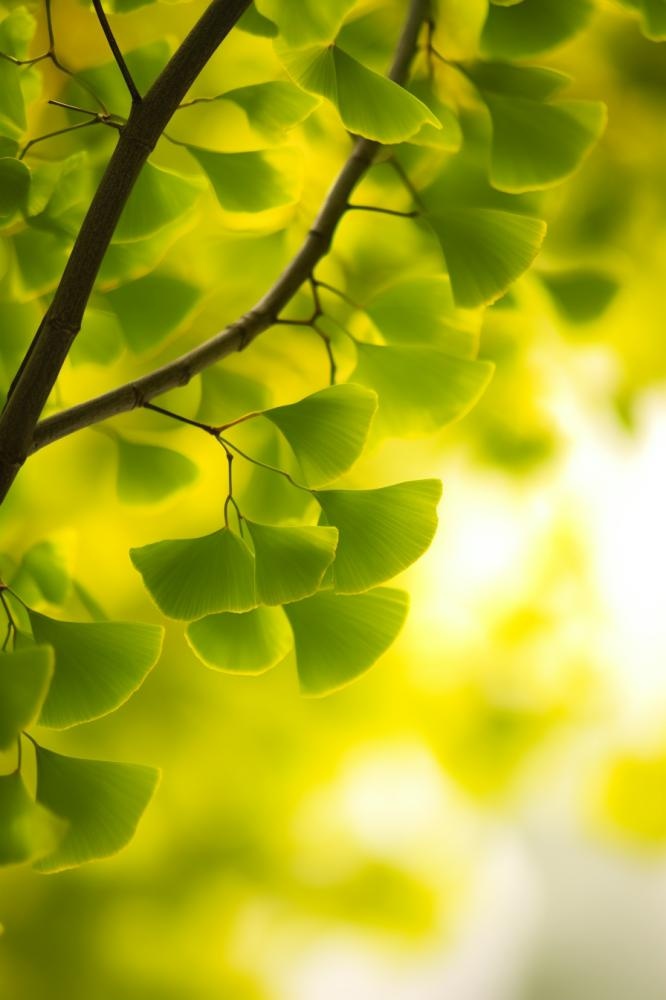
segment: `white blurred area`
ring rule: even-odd
[[[424,945],[344,929],[311,935],[310,944],[291,950],[278,933],[267,967],[276,1000],[662,1000],[666,995],[666,853],[614,842],[586,825],[583,797],[600,755],[614,747],[648,747],[666,736],[666,528],[666,395],[656,392],[642,403],[635,433],[628,435],[588,391],[594,381],[567,373],[553,398],[553,409],[567,445],[561,458],[546,474],[516,481],[449,463],[442,473],[445,483],[442,529],[422,568],[410,580],[414,605],[406,643],[423,648],[411,671],[425,691],[436,692],[447,684],[437,637],[446,635],[447,663],[455,662],[455,650],[488,655],[495,623],[528,601],[545,607],[555,623],[548,642],[529,646],[542,672],[556,674],[563,658],[581,657],[594,666],[605,692],[597,714],[551,767],[540,765],[541,785],[503,811],[487,810],[465,798],[424,744],[359,746],[333,784],[319,791],[300,816],[304,846],[325,828],[338,844],[347,837],[367,851],[441,883],[443,897],[450,891],[452,872],[460,874],[461,896],[452,928],[443,915],[441,933]]]

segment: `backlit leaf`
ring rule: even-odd
[[[334,558],[338,535],[336,528],[311,526],[275,526],[246,522],[254,545],[257,602],[267,605],[277,605],[300,600],[313,594],[318,590],[325,573]]]
[[[34,841],[33,830],[35,806],[28,793],[19,772],[0,776],[0,866],[22,863],[30,859],[34,852]]]
[[[62,729],[98,718],[117,709],[139,688],[159,657],[162,643],[162,628],[152,625],[118,622],[80,622],[60,621],[30,610],[29,615],[35,641],[52,646],[55,654],[55,666],[53,678],[39,718],[40,724],[56,729]]]
[[[115,854],[129,842],[135,833],[138,823],[157,786],[159,772],[154,768],[136,765],[68,757],[38,746],[36,753],[37,761],[37,800],[69,824],[64,837],[55,849],[35,863],[34,867],[40,872],[56,872]]]
[[[260,0],[256,5],[260,12],[278,26],[281,38],[290,46],[301,46],[316,42],[329,42],[335,38],[346,14],[354,4],[356,0],[302,0],[296,5],[290,0]]]
[[[62,603],[66,598],[70,585],[70,577],[66,555],[62,548],[51,541],[47,540],[35,544],[25,553],[22,562],[22,568],[29,572],[45,599],[52,603]]]
[[[211,182],[218,200],[223,209],[230,212],[252,213],[264,211],[292,204],[298,200],[302,185],[302,172],[300,168],[300,156],[297,150],[283,148],[274,150],[241,152],[218,152],[188,145],[188,150],[197,161]]]
[[[262,415],[276,425],[288,442],[300,465],[308,485],[313,486],[323,485],[337,478],[350,468],[361,454],[377,404],[376,394],[362,386],[343,384],[326,388],[295,403],[266,410]]]
[[[306,119],[320,103],[317,99],[288,81],[276,80],[239,88],[229,91],[222,95],[223,100],[234,103],[244,110],[252,127],[270,141],[280,140],[284,133]]]
[[[106,293],[106,299],[118,318],[125,340],[132,351],[139,352],[154,347],[183,323],[199,302],[200,290],[193,284],[174,275],[161,272],[153,272],[138,279],[124,284]]]
[[[259,607],[246,613],[210,615],[188,625],[186,631],[187,639],[196,655],[209,667],[226,672],[251,675],[261,674],[277,665],[293,649],[293,638],[289,621],[280,607]]]
[[[0,157],[0,223],[4,224],[10,220],[20,211],[25,208],[31,180],[30,172],[27,166],[21,161],[12,157]]]
[[[158,542],[129,550],[132,562],[142,576],[146,587],[162,612],[172,618],[191,621],[215,612],[245,612],[256,606],[253,557],[245,542],[227,527],[202,537]]]
[[[553,48],[565,41],[585,26],[595,7],[590,0],[523,0],[519,4],[501,7],[491,6],[483,31],[481,41],[483,51],[492,57],[511,59],[533,56]]]
[[[129,504],[141,504],[158,502],[192,483],[198,476],[198,467],[188,458],[175,450],[149,444],[137,443],[118,437],[116,441],[118,453],[117,488],[120,499]]]
[[[416,561],[429,547],[437,527],[437,507],[441,497],[442,488],[439,480],[418,480],[370,490],[352,490],[320,491],[315,494],[328,523],[338,528],[339,538],[333,573],[334,586],[337,593],[352,594],[365,591],[392,578]]]
[[[344,596],[323,592],[301,602],[288,605],[285,610],[293,629],[299,679],[302,692],[307,695],[320,696],[342,687],[369,669],[392,644],[401,630],[407,614],[408,598],[405,592],[392,589],[380,588],[363,594]]]
[[[14,744],[20,733],[30,725],[38,715],[47,692],[52,675],[54,658],[52,649],[47,646],[21,648],[13,652],[0,654],[0,750],[7,750]]]
[[[148,162],[143,168],[129,198],[114,234],[114,242],[120,243],[137,241],[156,233],[190,213],[200,194],[200,188],[190,180]]]

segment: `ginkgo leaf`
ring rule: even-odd
[[[409,91],[426,105],[434,113],[438,124],[434,125],[430,122],[425,123],[408,141],[413,144],[432,148],[451,153],[458,152],[461,147],[463,138],[461,126],[457,115],[451,106],[442,102],[435,94],[431,85],[423,81],[418,81],[410,84]]]
[[[222,99],[233,103],[244,110],[252,127],[270,141],[278,141],[284,133],[305,120],[318,106],[320,101],[289,81],[275,80],[235,89],[221,95]]]
[[[272,526],[246,521],[254,545],[255,563],[256,596],[259,604],[278,605],[300,600],[313,594],[318,590],[326,571],[334,559],[338,536],[336,528],[316,526]]]
[[[639,6],[642,16],[642,24],[645,35],[649,38],[655,41],[660,41],[666,39],[666,4],[665,0],[639,0]]]
[[[30,797],[19,773],[14,773],[0,776],[0,866],[19,864],[28,860],[34,855],[34,837],[33,832],[35,809],[34,803]]]
[[[619,283],[612,275],[598,269],[587,267],[583,267],[549,272],[540,272],[539,277],[545,285],[560,311],[572,323],[584,323],[596,319],[606,310],[619,290]]]
[[[399,280],[376,293],[365,304],[365,310],[388,344],[413,344],[424,343],[436,346],[450,355],[463,358],[474,358],[477,352],[479,320],[476,314],[456,309],[448,276],[435,275],[424,277],[412,276]]]
[[[352,376],[354,380],[370,387],[378,394],[379,403],[375,426],[384,433],[399,436],[407,436],[431,433],[466,414],[477,402],[485,390],[492,376],[494,367],[490,362],[454,357],[434,347],[398,345],[386,347],[362,343],[357,343],[358,361]]]
[[[517,65],[510,63],[484,60],[464,63],[464,74],[471,79],[479,90],[505,96],[513,96],[521,98],[528,98],[534,101],[544,101],[552,97],[571,81],[571,77],[560,71],[544,67]]]
[[[315,494],[328,523],[338,528],[339,536],[333,571],[334,586],[337,593],[351,594],[363,592],[389,580],[415,562],[428,549],[437,528],[437,508],[443,490],[439,480],[417,480],[370,490],[352,490],[320,491]]]
[[[263,673],[280,663],[293,648],[293,637],[289,621],[280,607],[259,607],[246,613],[236,614],[231,613],[211,615],[187,625],[186,637],[197,657],[210,668],[237,674],[256,675]]]
[[[55,667],[52,681],[39,717],[40,724],[56,729],[63,729],[101,717],[117,709],[139,688],[159,658],[163,632],[160,626],[119,622],[74,622],[57,620],[30,610],[29,616],[35,642],[52,646],[55,657]]]
[[[293,631],[300,688],[305,695],[320,696],[344,686],[369,669],[392,644],[403,627],[408,607],[408,597],[405,592],[387,588],[381,588],[363,594],[344,596],[323,592],[301,602],[288,605],[285,610]]]
[[[68,757],[38,746],[36,750],[37,772],[37,801],[69,823],[64,836],[55,849],[33,864],[37,871],[56,872],[115,854],[129,842],[135,833],[138,823],[157,786],[159,772],[153,767]]]
[[[261,14],[277,25],[282,40],[289,46],[303,46],[315,42],[329,42],[335,38],[346,14],[353,6],[356,0],[302,0],[298,5],[294,5],[293,0],[260,0],[256,5]]]
[[[139,352],[153,347],[178,328],[197,306],[201,291],[193,284],[174,275],[154,272],[106,292],[106,300],[118,318],[125,340],[132,351]]]
[[[113,237],[115,243],[133,242],[151,236],[190,213],[200,194],[200,188],[190,180],[148,162],[143,168],[124,209]]]
[[[157,503],[195,481],[199,473],[198,467],[189,458],[172,449],[150,444],[136,443],[118,436],[116,442],[118,453],[117,488],[120,499],[129,504]]]
[[[439,120],[424,103],[389,79],[372,71],[337,46],[316,47],[285,53],[283,59],[288,72],[305,90],[328,99],[337,109],[344,125],[351,132],[386,144],[399,143],[412,137],[427,123],[439,128]]]
[[[210,180],[221,207],[229,212],[256,213],[292,204],[298,200],[302,187],[302,173],[301,158],[298,150],[286,148],[262,151],[236,152],[218,152],[190,145],[188,149]]]
[[[270,20],[259,12],[253,3],[245,12],[237,23],[237,27],[241,30],[255,36],[267,38],[274,38],[278,33],[278,27]]]
[[[375,393],[363,387],[350,384],[342,384],[325,388],[294,403],[264,411],[263,416],[277,426],[288,442],[297,459],[309,486],[320,486],[337,478],[350,468],[362,452],[377,405],[377,398]]]
[[[0,93],[2,97],[0,104],[0,127],[11,135],[19,135],[26,127],[25,105],[20,80],[19,67],[4,59],[0,59]]]
[[[46,696],[53,671],[53,650],[47,646],[33,646],[0,655],[0,750],[5,750],[11,747],[24,729],[30,725],[38,715]]]
[[[555,47],[584,27],[594,10],[594,4],[589,0],[524,0],[512,6],[491,6],[482,34],[481,42],[484,53],[496,58],[514,59],[533,56]]]
[[[430,213],[430,221],[443,249],[455,299],[459,306],[471,308],[492,302],[501,296],[508,288],[531,264],[538,252],[546,232],[546,223],[532,217],[502,210],[472,207],[454,208],[438,207]]]
[[[12,157],[0,157],[0,222],[5,223],[12,219],[15,214],[25,208],[31,180],[31,175],[27,166],[21,161]]]
[[[226,366],[216,366],[203,371],[200,376],[201,386],[201,396],[196,418],[201,421],[217,426],[230,421],[242,414],[264,409],[270,400],[270,396],[267,387],[260,382],[230,369]]]
[[[147,589],[162,612],[172,618],[191,621],[216,612],[245,612],[256,606],[253,557],[245,542],[227,527],[203,537],[161,541],[130,550],[131,561],[142,576]]]
[[[66,554],[61,547],[48,539],[35,544],[24,554],[21,567],[29,573],[41,592],[42,596],[49,602],[58,604],[65,600],[71,583]]]
[[[541,189],[559,182],[574,172],[603,132],[606,121],[606,109],[602,103],[589,101],[561,101],[551,104],[520,98],[485,94],[484,99],[491,116],[492,128],[490,179],[493,187],[512,193]]]
[[[123,352],[125,345],[124,335],[118,319],[115,313],[108,309],[91,306],[86,310],[81,331],[75,340],[70,351],[69,358],[73,365],[88,363],[103,365],[109,364],[113,361]]]

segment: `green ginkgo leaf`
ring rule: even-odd
[[[29,860],[34,855],[34,832],[35,805],[30,797],[19,772],[0,776],[0,866],[19,864]]]
[[[283,54],[283,60],[289,73],[305,90],[323,97],[332,102],[337,109],[344,125],[351,132],[386,144],[399,143],[415,136],[425,123],[439,128],[440,123],[431,110],[421,101],[402,87],[369,69],[336,45],[324,47],[315,46]]]
[[[71,581],[66,554],[62,547],[49,540],[45,540],[35,544],[24,554],[21,568],[28,572],[38,587],[44,599],[52,603],[58,604],[64,601],[69,590]]]
[[[479,320],[477,315],[457,309],[454,302],[449,277],[440,275],[424,277],[407,277],[381,290],[365,303],[365,310],[387,343],[400,345],[427,344],[438,347],[447,354],[457,357],[470,359],[475,357],[478,349]]]
[[[245,111],[252,128],[261,134],[269,141],[279,141],[284,133],[305,120],[318,106],[320,101],[289,81],[275,80],[235,89],[221,95],[221,99],[234,103]]]
[[[261,14],[278,26],[281,39],[289,46],[302,46],[317,42],[329,42],[335,38],[347,13],[357,0],[302,0],[296,5],[290,0],[260,0],[256,5]]]
[[[491,379],[494,367],[490,362],[454,357],[437,348],[426,345],[409,346],[405,345],[381,346],[359,343],[357,347],[357,365],[352,375],[354,380],[370,387],[378,394],[379,403],[375,426],[384,433],[402,437],[431,433],[465,415],[478,401]]]
[[[278,607],[259,607],[246,613],[236,614],[231,613],[211,615],[187,625],[186,636],[197,657],[210,668],[237,674],[256,675],[263,673],[280,663],[293,648],[293,636],[289,622],[283,610]]]
[[[198,304],[201,291],[193,284],[174,275],[154,272],[106,292],[106,300],[118,318],[125,340],[132,351],[139,352],[150,348],[161,342],[166,336],[178,329]]]
[[[530,99],[534,101],[545,101],[557,94],[561,89],[571,82],[571,77],[563,72],[543,67],[519,65],[504,62],[484,61],[474,61],[463,64],[464,74],[470,78],[479,90],[496,94]]]
[[[0,655],[0,750],[7,750],[14,744],[21,732],[25,729],[37,718],[47,693],[53,672],[53,650],[47,646],[33,646]]]
[[[278,32],[277,26],[270,20],[259,12],[253,4],[246,11],[236,25],[241,30],[255,36],[267,38],[273,38],[277,36]]]
[[[645,35],[649,38],[655,41],[660,41],[666,39],[666,4],[665,0],[639,0],[638,4],[642,17],[642,25]]]
[[[31,175],[27,166],[21,161],[12,157],[0,157],[0,223],[4,224],[9,221],[19,212],[25,208],[31,180]]]
[[[289,605],[285,609],[293,630],[298,672],[301,690],[306,695],[321,696],[344,686],[369,669],[392,644],[403,627],[408,607],[408,597],[405,592],[387,588],[380,588],[363,594],[344,596],[323,592],[301,602]]]
[[[430,212],[430,221],[442,247],[456,303],[462,307],[472,308],[495,301],[524,273],[537,255],[546,232],[546,223],[532,217],[502,210],[476,207],[446,208],[437,206]]]
[[[200,187],[189,180],[171,171],[158,167],[148,162],[143,168],[128,200],[114,233],[114,243],[136,242],[154,234],[183,218],[191,215],[192,209],[200,194]]]
[[[336,528],[316,526],[272,526],[247,521],[247,525],[254,545],[255,564],[256,595],[258,603],[272,606],[297,601],[312,595],[318,590],[326,571],[334,559],[338,536]]]
[[[0,133],[8,134],[13,137],[19,135],[26,128],[26,120],[24,99],[20,81],[20,68],[5,59],[0,59]]]
[[[193,483],[199,474],[198,467],[187,457],[172,449],[150,444],[136,443],[118,436],[116,442],[118,452],[117,489],[120,499],[129,504],[144,504],[158,502]]]
[[[34,864],[35,869],[42,872],[56,872],[115,854],[130,841],[158,783],[160,773],[153,767],[68,757],[37,746],[37,801],[69,824],[64,836],[55,849]]]
[[[191,145],[187,148],[210,180],[219,203],[228,212],[255,213],[294,204],[300,196],[302,185],[302,170],[300,153],[295,149],[285,148],[263,151],[233,152],[218,152]]]
[[[308,396],[295,403],[266,410],[263,416],[277,426],[289,444],[300,465],[308,485],[314,487],[323,485],[337,478],[350,468],[362,453],[377,405],[376,394],[364,387],[350,384],[343,384],[329,387]]]
[[[585,26],[594,10],[593,0],[522,0],[522,2],[511,6],[491,6],[482,35],[481,42],[484,53],[495,58],[512,59],[534,56],[553,48],[565,41]]]
[[[248,611],[256,606],[253,556],[244,541],[226,527],[204,537],[161,541],[130,550],[131,561],[142,576],[147,589],[162,612],[172,618],[191,621],[212,613]]]
[[[53,646],[55,661],[53,678],[39,717],[40,724],[56,729],[63,729],[104,716],[118,708],[139,688],[159,658],[163,632],[160,626],[119,622],[75,622],[56,620],[31,610],[29,616],[35,642]]]
[[[591,267],[580,267],[556,271],[540,272],[539,277],[545,285],[562,315],[571,323],[584,323],[597,319],[609,306],[619,290],[619,281],[610,273]]]
[[[352,490],[320,491],[315,494],[328,524],[338,527],[339,537],[333,572],[335,592],[345,594],[360,593],[389,580],[415,562],[428,549],[437,528],[437,508],[443,490],[439,480],[417,480],[370,490]]]
[[[490,179],[493,187],[512,193],[541,189],[562,181],[577,169],[583,159],[602,134],[606,121],[606,109],[602,103],[589,101],[561,101],[551,104],[520,98],[485,94],[484,99],[490,113],[492,124]]]

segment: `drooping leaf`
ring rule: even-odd
[[[36,646],[17,650],[13,652],[0,654],[0,750],[7,750],[15,743],[21,732],[29,726],[38,715],[47,692],[52,675],[54,658],[52,649],[47,646]]]
[[[235,89],[221,95],[223,100],[232,102],[244,110],[252,127],[269,141],[281,140],[285,132],[304,121],[319,105],[319,100],[288,81],[275,80]]]
[[[539,250],[546,231],[546,223],[532,217],[502,210],[476,207],[454,208],[438,206],[431,210],[429,218],[442,247],[456,303],[462,307],[472,308],[495,301],[529,267]]]
[[[179,490],[189,485],[198,477],[199,469],[189,458],[172,449],[154,445],[132,442],[119,436],[116,439],[118,454],[117,488],[120,499],[129,504],[142,504],[159,502]]]
[[[244,612],[256,607],[253,556],[244,541],[226,527],[203,537],[158,542],[130,550],[131,561],[142,576],[146,587],[161,611],[170,618],[191,621],[215,612]]]
[[[362,386],[343,384],[326,388],[295,403],[266,410],[262,415],[276,425],[288,442],[300,465],[308,485],[316,487],[336,479],[351,467],[362,452],[377,405],[376,394]]]
[[[38,746],[36,753],[37,763],[37,800],[69,824],[64,837],[54,850],[36,862],[34,866],[40,872],[56,872],[115,854],[130,841],[157,785],[160,773],[153,767],[68,757]]]
[[[490,362],[454,357],[436,348],[425,345],[410,346],[400,345],[388,347],[357,343],[358,361],[352,376],[354,380],[373,389],[377,393],[379,401],[376,424],[380,430],[387,434],[405,437],[433,432],[466,414],[478,401],[491,379],[494,367]]]
[[[34,840],[33,831],[35,807],[18,772],[0,776],[0,866],[23,863],[31,858],[34,852]]]
[[[338,528],[339,538],[333,573],[334,586],[337,593],[350,594],[360,593],[391,579],[418,559],[429,547],[437,527],[437,508],[443,489],[439,480],[418,480],[370,490],[352,490],[320,491],[315,494],[328,523]]]
[[[125,340],[132,351],[139,352],[149,349],[160,343],[166,336],[179,328],[197,305],[200,297],[200,290],[193,284],[174,275],[161,272],[154,272],[106,292],[106,299],[118,318]]]
[[[510,6],[491,6],[482,35],[481,42],[484,53],[492,57],[509,60],[533,56],[553,48],[565,41],[585,26],[594,10],[592,0],[522,0],[521,3]]]
[[[456,309],[451,290],[450,282],[447,276],[434,275],[427,277],[409,277],[398,281],[381,290],[365,303],[365,310],[388,344],[406,345],[423,343],[438,347],[449,355],[462,358],[474,358],[477,352],[479,320],[475,315]]]
[[[293,0],[260,0],[256,5],[261,14],[277,25],[281,38],[288,46],[302,46],[317,42],[330,42],[335,38],[346,14],[354,4],[356,0],[302,0],[298,5],[294,5]]]
[[[246,522],[254,545],[255,563],[256,597],[259,603],[272,606],[300,600],[313,594],[318,590],[326,571],[334,559],[338,535],[337,530],[331,527],[293,526],[275,526]]]
[[[430,109],[413,95],[387,78],[372,71],[337,46],[314,47],[285,53],[283,59],[288,72],[305,90],[323,97],[332,102],[337,109],[344,125],[351,132],[386,144],[399,143],[413,137],[427,123],[439,128],[439,121]]]
[[[512,193],[541,189],[561,181],[575,171],[602,133],[606,122],[606,107],[599,102],[585,101],[559,101],[555,103],[546,103],[515,97],[506,97],[486,93],[484,98],[492,119],[492,133],[490,179],[494,187]]]
[[[114,243],[134,242],[154,234],[191,213],[192,209],[200,194],[200,187],[190,180],[166,169],[147,163],[142,170],[124,209],[114,234]]]
[[[403,626],[408,608],[408,597],[405,592],[387,588],[380,588],[363,594],[344,596],[323,592],[301,602],[288,605],[285,609],[293,630],[299,679],[302,692],[307,695],[320,696],[342,687],[369,669],[393,643]]]
[[[66,598],[70,585],[70,577],[66,554],[62,547],[49,540],[44,540],[33,545],[24,555],[22,562],[22,568],[29,572],[41,592],[44,599],[52,603],[62,603]]]
[[[30,610],[29,615],[35,641],[52,646],[55,654],[55,666],[53,678],[39,718],[40,724],[56,729],[63,729],[101,717],[118,708],[139,688],[159,657],[162,643],[162,628],[152,625],[118,622],[80,622],[60,621]]]
[[[301,158],[297,150],[285,148],[262,151],[234,152],[218,152],[191,145],[187,148],[210,180],[221,207],[229,212],[256,213],[292,204],[298,200],[302,186]]]
[[[231,613],[211,615],[189,624],[186,630],[187,639],[196,655],[210,668],[238,674],[257,675],[265,672],[280,663],[293,648],[293,638],[289,621],[280,607],[259,607],[246,613],[236,614]]]

